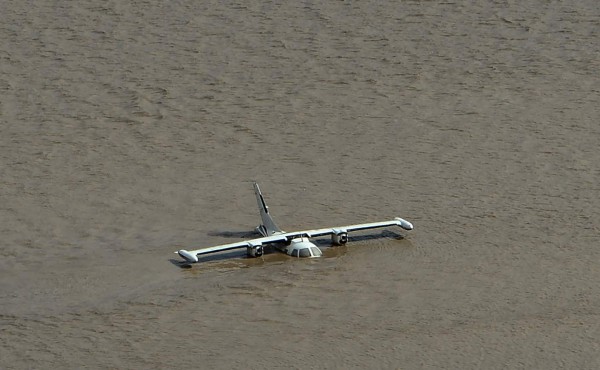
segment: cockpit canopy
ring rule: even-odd
[[[302,257],[307,258],[316,257],[320,257],[322,254],[321,250],[314,244],[309,241],[308,237],[302,236],[292,239],[286,251],[288,255],[295,257]]]
[[[322,256],[322,252],[321,251],[318,247],[314,246],[311,247],[297,248],[296,248],[292,250],[291,256],[296,257],[318,257]]]

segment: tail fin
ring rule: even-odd
[[[271,217],[268,208],[260,191],[259,185],[255,181],[254,188],[256,197],[262,221],[262,224],[257,227],[256,229],[261,235],[266,236],[271,236],[271,235],[283,232],[275,223]]]

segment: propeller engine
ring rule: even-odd
[[[263,254],[263,246],[261,245],[256,245],[254,246],[248,246],[247,249],[247,253],[248,257],[261,257]]]
[[[331,235],[332,239],[332,243],[337,246],[345,245],[347,243],[348,239],[348,234],[346,230],[333,230],[333,234]]]

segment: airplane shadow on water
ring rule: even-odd
[[[253,238],[260,237],[259,233],[255,231],[249,231],[246,230],[242,231],[227,231],[213,232],[209,232],[208,235],[228,238],[247,239]]]
[[[272,246],[268,245],[264,245],[265,256],[258,258],[248,257],[244,248],[219,253],[200,256],[198,264],[210,262],[230,262],[236,267],[249,267],[267,262],[291,259],[295,258],[278,251]],[[312,240],[313,243],[323,250],[323,258],[334,258],[346,254],[348,248],[352,248],[352,244],[368,242],[385,239],[405,240],[405,236],[389,230],[381,231],[383,232],[355,235],[350,235],[348,244],[341,246],[332,246],[331,239],[326,237],[320,237]],[[207,235],[218,236],[226,238],[234,238],[240,240],[256,237],[257,233],[252,231],[226,231],[222,232],[212,232]],[[174,265],[183,269],[190,269],[194,265],[180,259],[172,258],[168,260]]]

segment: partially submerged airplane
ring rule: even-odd
[[[183,249],[175,252],[189,263],[195,263],[199,261],[198,256],[206,254],[242,248],[246,248],[248,257],[261,257],[264,252],[263,245],[272,245],[277,249],[293,257],[320,257],[323,253],[316,245],[309,241],[309,238],[327,235],[331,235],[332,244],[338,246],[346,244],[349,232],[392,226],[399,226],[406,230],[412,230],[413,226],[410,222],[398,217],[393,220],[337,227],[291,232],[285,232],[278,227],[273,220],[257,183],[253,183],[262,222],[255,230],[263,236],[259,238],[189,251]]]

